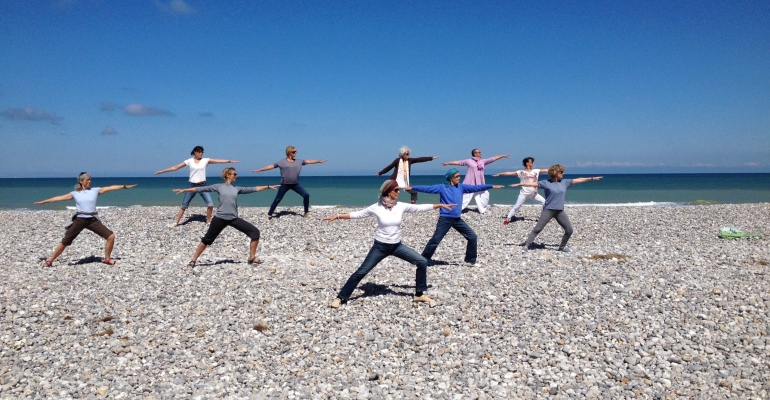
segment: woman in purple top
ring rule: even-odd
[[[477,148],[472,150],[472,158],[461,160],[441,163],[445,166],[452,165],[467,166],[467,171],[463,183],[467,185],[481,185],[485,184],[484,170],[486,165],[503,158],[508,158],[509,154],[495,156],[490,158],[481,159],[482,152]],[[489,203],[489,192],[485,190],[481,192],[467,193],[463,195],[462,205],[462,209],[466,209],[475,196],[479,213],[483,214],[487,214],[487,207]]]
[[[559,251],[570,252],[566,245],[573,232],[571,223],[564,209],[565,196],[567,188],[572,185],[601,179],[601,176],[596,177],[569,179],[563,179],[565,167],[559,164],[551,166],[548,170],[549,180],[543,180],[535,183],[529,182],[525,182],[517,184],[511,184],[510,187],[530,187],[543,188],[546,196],[545,203],[540,217],[535,227],[529,235],[521,251],[525,254],[529,249],[530,245],[550,220],[555,218],[557,222],[565,231],[558,249]]]
[[[273,218],[273,213],[285,194],[291,189],[303,197],[304,212],[303,217],[307,217],[309,212],[309,194],[299,183],[299,175],[303,165],[312,164],[318,164],[326,162],[328,160],[308,160],[296,159],[297,149],[293,146],[286,147],[286,158],[279,161],[256,170],[251,171],[257,173],[270,170],[279,167],[282,180],[276,196],[268,211],[269,220]]]
[[[66,233],[60,244],[56,248],[52,256],[43,263],[42,267],[51,267],[55,259],[70,245],[83,229],[87,229],[106,239],[104,263],[110,265],[115,265],[117,261],[110,259],[115,239],[114,233],[101,223],[96,208],[96,200],[99,195],[112,191],[132,188],[137,185],[115,185],[104,187],[91,188],[91,175],[86,172],[81,172],[78,177],[78,182],[75,186],[75,190],[67,194],[36,202],[33,204],[40,205],[59,201],[76,200],[76,211],[72,218],[72,224],[66,227]]]

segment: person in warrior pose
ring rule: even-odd
[[[43,263],[42,267],[51,267],[56,258],[70,245],[83,229],[87,229],[106,239],[104,264],[115,265],[117,261],[110,259],[116,235],[99,220],[96,208],[97,197],[101,194],[117,190],[133,188],[137,185],[116,185],[91,188],[91,174],[82,171],[77,178],[78,182],[75,186],[75,190],[67,194],[36,202],[33,204],[40,205],[59,201],[76,200],[76,211],[72,218],[72,223],[67,228],[63,239],[54,251],[53,255]]]
[[[529,182],[509,185],[512,187],[524,187],[543,188],[546,194],[544,207],[536,225],[529,235],[521,251],[525,254],[529,249],[529,247],[534,240],[551,219],[556,219],[557,223],[565,230],[558,251],[570,252],[566,245],[573,232],[573,228],[564,208],[565,197],[567,188],[575,184],[603,179],[603,176],[571,179],[563,179],[565,167],[558,164],[550,166],[547,171],[550,179],[537,182]]]
[[[203,158],[204,148],[201,146],[195,146],[191,153],[192,157],[177,165],[155,172],[155,175],[157,175],[178,170],[186,166],[189,167],[189,181],[188,188],[206,186],[206,166],[209,164],[238,163],[238,160],[230,160]],[[174,225],[178,225],[196,192],[192,191],[185,194],[179,211],[175,219]],[[206,223],[210,223],[212,216],[214,204],[210,194],[205,192],[200,194],[207,206]]]
[[[427,260],[412,249],[401,243],[401,225],[403,214],[430,210],[439,208],[443,210],[451,208],[455,204],[428,204],[420,205],[397,202],[399,191],[398,183],[393,180],[387,180],[381,185],[379,198],[378,202],[360,211],[332,216],[323,220],[329,222],[339,219],[357,219],[371,217],[377,217],[378,223],[374,243],[362,264],[350,277],[330,306],[335,309],[349,300],[350,296],[363,278],[381,261],[388,256],[394,256],[417,266],[416,273],[416,286],[413,301],[428,303],[431,307],[435,305],[434,301],[425,294],[427,290]]]
[[[396,181],[400,187],[404,188],[410,186],[410,182],[411,168],[412,164],[425,162],[434,160],[440,158],[437,156],[431,156],[410,158],[410,149],[406,146],[402,146],[399,150],[399,157],[375,175],[380,176],[392,169],[394,170],[389,179]],[[417,192],[410,190],[405,190],[411,195],[411,203],[415,204],[418,198]]]
[[[308,160],[296,159],[297,149],[293,146],[288,146],[285,151],[287,157],[273,164],[251,171],[257,173],[270,170],[279,167],[281,176],[281,184],[275,198],[270,207],[268,213],[269,219],[273,219],[273,213],[287,191],[292,190],[299,194],[303,199],[304,212],[303,216],[307,217],[309,213],[309,202],[310,194],[299,184],[299,175],[303,165],[314,164],[321,164],[328,160]]]
[[[532,183],[537,182],[540,173],[547,173],[548,169],[533,169],[534,163],[534,158],[530,157],[527,157],[523,159],[522,163],[525,169],[516,171],[499,173],[492,176],[494,177],[503,176],[518,176],[520,180],[520,183]],[[507,215],[503,223],[504,225],[508,225],[511,220],[515,220],[515,214],[527,199],[533,200],[541,205],[545,204],[545,199],[538,194],[537,188],[525,186],[522,186],[516,202],[514,206]]]
[[[506,154],[484,159],[480,158],[482,154],[480,149],[476,148],[471,151],[472,158],[456,161],[446,162],[442,163],[443,166],[452,165],[467,166],[467,171],[462,184],[469,185],[481,185],[485,184],[485,178],[484,174],[485,166],[493,162],[503,158],[507,158],[511,155]],[[462,210],[466,209],[474,197],[480,214],[487,214],[487,207],[489,203],[489,192],[485,190],[481,192],[465,193],[462,200]]]
[[[194,268],[199,257],[207,247],[211,245],[225,227],[230,226],[245,234],[251,239],[248,264],[258,264],[263,261],[256,259],[256,252],[260,237],[260,231],[252,224],[240,218],[238,214],[237,195],[242,194],[252,193],[268,189],[275,189],[275,186],[238,187],[233,185],[237,178],[236,168],[228,167],[223,170],[221,176],[226,183],[182,189],[173,189],[173,193],[195,193],[218,192],[219,204],[206,233],[197,247],[192,259],[188,264],[187,268]]]
[[[466,265],[473,267],[481,265],[477,260],[477,246],[478,238],[475,232],[461,218],[461,208],[460,204],[465,193],[471,193],[503,188],[503,185],[467,185],[460,182],[460,172],[452,167],[445,175],[446,183],[429,186],[414,186],[410,189],[425,193],[440,194],[440,204],[451,204],[452,208],[442,208],[434,233],[422,252],[422,256],[430,261],[436,249],[450,228],[455,228],[467,241],[465,260]]]

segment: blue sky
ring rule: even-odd
[[[103,176],[145,176],[184,160],[195,145],[204,145],[208,157],[238,159],[244,172],[279,160],[288,144],[298,147],[298,158],[329,159],[327,164],[305,168],[303,175],[372,175],[394,159],[401,144],[410,146],[414,156],[435,155],[441,159],[414,168],[417,175],[443,172],[440,162],[470,157],[471,148],[481,148],[485,156],[511,153],[511,158],[489,166],[490,172],[518,169],[522,157],[535,156],[538,167],[561,162],[573,172],[597,173],[656,172],[770,172],[770,1],[618,1],[596,2],[554,1],[369,1],[39,0],[7,0],[0,2],[0,177],[71,177],[84,170]]]

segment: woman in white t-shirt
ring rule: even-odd
[[[191,153],[192,157],[175,166],[155,172],[155,176],[161,174],[178,170],[186,166],[190,169],[188,188],[206,186],[206,166],[209,164],[236,163],[240,161],[234,160],[228,160],[203,158],[204,148],[201,146],[195,146]],[[184,197],[179,211],[175,219],[174,225],[178,225],[196,192],[187,192]],[[211,220],[214,206],[210,193],[201,192],[199,193],[206,203],[207,207],[206,223],[209,224]]]
[[[357,219],[371,217],[377,217],[378,223],[374,243],[362,264],[350,277],[337,296],[330,305],[333,309],[348,301],[350,296],[363,278],[381,261],[388,256],[392,255],[417,266],[416,275],[416,291],[413,302],[426,302],[432,307],[436,303],[423,292],[427,290],[427,259],[401,242],[401,225],[403,214],[424,211],[441,208],[450,209],[456,204],[424,204],[420,205],[397,202],[399,191],[399,184],[394,180],[388,180],[383,183],[380,189],[379,201],[363,210],[350,213],[336,215],[323,219],[329,222],[339,219]]]
[[[527,157],[523,159],[522,163],[525,169],[511,172],[505,172],[493,175],[494,177],[503,176],[518,176],[520,180],[520,183],[538,183],[539,173],[547,173],[548,169],[533,169],[534,162],[534,158],[530,157]],[[545,200],[542,196],[538,194],[538,187],[532,187],[522,186],[517,200],[514,206],[509,212],[503,223],[506,226],[511,220],[515,218],[515,214],[527,199],[533,200],[541,205],[545,205]]]

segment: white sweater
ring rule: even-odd
[[[378,202],[360,211],[352,212],[349,214],[351,219],[358,219],[376,216],[378,221],[377,230],[375,236],[375,240],[384,243],[393,244],[401,242],[401,225],[403,214],[432,210],[433,204],[411,204],[399,202],[390,210],[385,207]]]

